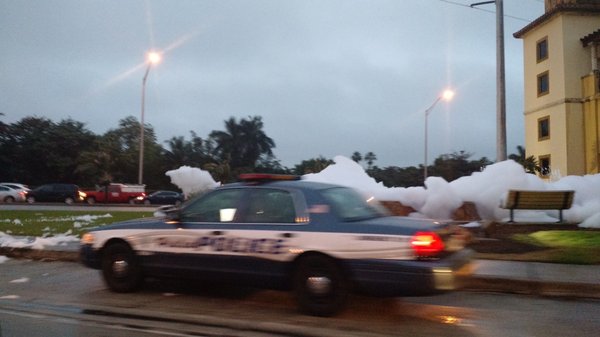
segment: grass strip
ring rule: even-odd
[[[548,231],[540,231],[528,234],[517,234],[513,237],[519,241],[546,247],[559,248],[600,248],[600,231],[591,231],[579,230],[575,231],[563,230],[552,230]]]
[[[579,230],[575,231],[565,230],[551,230],[549,231],[540,231],[528,234],[517,234],[513,236],[515,240],[526,243],[533,244],[538,246],[552,248],[538,253],[540,259],[549,262],[571,264],[600,264],[600,231],[593,231]]]
[[[117,222],[139,218],[152,217],[154,212],[124,211],[35,211],[11,210],[2,210],[0,213],[0,232],[15,236],[31,236],[48,237],[63,234],[81,236],[81,233],[91,228],[111,224]]]

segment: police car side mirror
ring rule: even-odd
[[[168,220],[178,220],[179,218],[179,207],[172,205],[167,205],[159,207],[155,210],[154,215],[156,217],[166,218]]]

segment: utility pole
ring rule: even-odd
[[[505,64],[504,39],[504,25],[503,0],[496,0],[494,1],[487,1],[475,3],[470,5],[472,7],[485,4],[495,3],[496,7],[496,57],[497,61],[496,78],[497,91],[496,94],[496,121],[497,125],[496,146],[496,162],[505,161],[507,157],[506,124],[506,99]]]

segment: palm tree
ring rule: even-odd
[[[274,156],[272,150],[275,146],[274,140],[267,136],[262,129],[264,125],[260,116],[255,116],[246,120],[242,119],[240,123],[242,127],[242,139],[244,142],[245,147],[243,147],[242,156],[242,162],[243,166],[249,166],[253,168],[255,167],[258,160],[264,155],[270,157]]]
[[[249,117],[246,119],[241,119],[239,124],[233,116],[225,122],[225,131],[214,131],[208,136],[214,141],[216,145],[214,149],[221,161],[228,161],[232,169],[245,167],[254,168],[258,160],[264,155],[269,156],[273,155],[272,149],[275,145],[274,141],[262,130],[264,125],[260,116]]]
[[[368,152],[367,154],[366,152],[364,159],[367,163],[368,167],[368,169],[371,169],[374,161],[377,159],[375,154],[372,152]]]
[[[190,165],[190,152],[191,150],[189,146],[182,135],[177,137],[173,137],[169,140],[164,142],[169,146],[170,150],[165,150],[164,154],[168,162],[176,166]]]
[[[528,157],[526,155],[526,151],[524,147],[519,145],[517,148],[517,154],[509,154],[508,158],[513,160],[518,163],[522,165],[526,172],[535,174],[537,172],[541,172],[541,168],[533,155]]]

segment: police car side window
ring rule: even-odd
[[[248,208],[243,222],[252,223],[295,223],[296,215],[293,198],[288,191],[272,189],[264,189],[260,188],[252,191],[248,199]]]
[[[345,221],[350,221],[366,219],[385,215],[376,207],[370,205],[364,200],[360,194],[349,188],[331,188],[322,191],[323,196],[328,200],[336,214]]]
[[[237,214],[237,210],[241,196],[246,192],[240,189],[225,189],[221,190],[215,191],[199,199],[194,203],[187,206],[181,216],[181,221],[210,222],[233,222]]]

